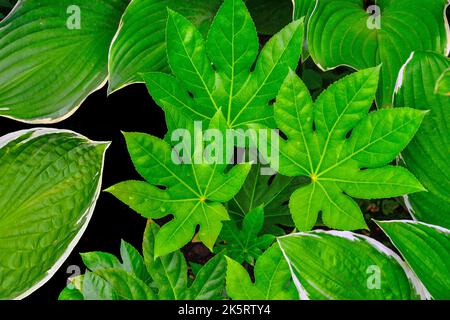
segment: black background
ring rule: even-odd
[[[163,112],[152,100],[144,84],[136,84],[127,87],[107,97],[106,87],[90,95],[75,114],[65,121],[52,125],[37,126],[25,124],[12,120],[0,118],[0,136],[14,131],[37,127],[49,127],[72,130],[96,141],[112,141],[111,145],[107,151],[103,179],[103,190],[119,182],[131,179],[142,179],[135,170],[128,154],[121,131],[130,132],[145,132],[162,138],[166,131]],[[70,265],[80,266],[83,273],[85,268],[81,261],[79,253],[93,251],[103,251],[119,255],[120,243],[122,238],[140,250],[146,220],[108,193],[102,192],[97,203],[95,211],[87,230],[69,257],[52,279],[30,296],[26,300],[39,301],[53,301],[57,299],[60,292],[65,286],[67,279],[70,275],[67,271]]]

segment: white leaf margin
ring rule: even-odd
[[[400,258],[396,253],[376,240],[366,236],[347,231],[341,231],[333,230],[327,231],[318,229],[308,232],[300,232],[291,234],[277,238],[278,244],[289,266],[294,283],[296,286],[300,296],[300,300],[310,300],[309,293],[303,286],[300,281],[294,273],[293,266],[282,245],[279,239],[287,237],[313,237],[320,238],[321,233],[322,234],[334,235],[333,236],[346,239],[352,242],[356,242],[360,241],[368,243],[380,253],[385,256],[392,259],[399,264],[405,273],[414,290],[422,300],[431,300],[431,295],[407,263]],[[330,297],[328,298],[332,299],[334,298]]]
[[[84,140],[86,143],[94,146],[99,145],[107,145],[103,153],[101,168],[100,172],[96,173],[100,175],[95,193],[90,204],[86,210],[81,216],[77,223],[77,225],[82,223],[80,230],[69,244],[65,252],[61,256],[47,272],[45,276],[30,288],[16,297],[12,300],[22,300],[40,288],[50,280],[68,258],[86,230],[91,219],[98,199],[100,195],[103,177],[103,172],[106,152],[111,142],[98,142],[90,140],[83,136],[73,131],[67,130],[47,128],[33,128],[14,132],[0,137],[0,149],[4,147],[11,142],[24,135],[32,132],[32,135],[27,139],[22,142],[22,144],[41,136],[58,133],[68,133]]]

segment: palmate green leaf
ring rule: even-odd
[[[112,93],[129,84],[143,81],[141,73],[156,71],[166,72],[170,70],[168,65],[166,52],[165,31],[167,20],[167,7],[181,13],[185,16],[205,34],[209,28],[211,21],[223,0],[195,0],[191,1],[179,0],[133,0],[127,8],[122,18],[121,23],[110,49],[109,62],[109,85],[108,92]]]
[[[120,17],[129,0],[95,0],[79,3],[69,0],[43,0],[39,1],[20,0],[10,16],[0,22],[0,115],[25,122],[36,123],[52,123],[60,121],[74,113],[88,95],[103,86],[107,78],[107,63],[109,46],[117,28]]]
[[[394,252],[375,240],[368,237],[345,231],[326,231],[319,230],[310,232],[294,234],[279,238],[279,244],[289,265],[301,299],[322,300],[407,300],[420,298],[425,299],[429,297],[424,287],[410,269]]]
[[[278,245],[275,242],[257,261],[254,270],[255,278],[255,282],[253,283],[248,273],[244,267],[237,262],[230,258],[227,258],[227,269],[226,284],[227,294],[234,300],[297,300],[299,297],[291,277],[288,265]]]
[[[420,129],[412,141],[402,153],[402,157],[408,169],[418,178],[428,191],[427,193],[421,193],[408,196],[407,203],[411,204],[410,211],[418,220],[445,227],[450,229],[450,196],[449,192],[450,182],[448,178],[450,174],[450,164],[448,160],[450,145],[448,125],[450,121],[450,97],[441,95],[435,94],[434,89],[435,84],[443,72],[450,67],[450,60],[438,54],[427,52],[415,52],[408,61],[400,73],[397,85],[398,89],[394,97],[394,107],[413,107],[417,109],[430,110],[430,114],[426,118]]]
[[[41,128],[16,132],[0,138],[0,299],[24,298],[46,283],[55,273],[69,255],[86,229],[94,210],[95,204],[100,192],[104,154],[107,147],[106,143],[93,142],[73,132],[67,131]]]
[[[266,232],[274,232],[274,234],[281,234],[280,230],[276,225],[294,226],[287,202],[288,203],[291,194],[300,186],[308,182],[308,179],[300,177],[287,177],[279,174],[273,177],[261,174],[261,164],[255,164],[251,169],[244,184],[239,192],[228,203],[228,210],[234,221],[240,223],[248,212],[258,207],[264,207],[264,225],[263,230]]]
[[[255,260],[270,246],[275,238],[275,236],[270,234],[264,234],[260,235],[264,224],[264,211],[263,207],[257,207],[246,214],[242,222],[242,228],[240,229],[235,221],[226,221],[219,238],[226,243],[219,246],[224,249],[224,254],[233,259],[239,263],[248,262],[250,265],[254,265]]]
[[[382,64],[380,84],[377,94],[377,103],[379,107],[391,106],[393,94],[398,72],[409,56],[412,51],[425,50],[447,55],[449,47],[446,26],[445,9],[448,4],[448,0],[435,0],[431,1],[415,0],[389,0],[375,1],[380,9],[380,28],[377,28],[375,12],[366,12],[363,0],[319,0],[308,24],[308,48],[315,62],[324,69],[329,69],[341,65],[350,66],[358,70]]]
[[[83,255],[83,259],[90,270],[85,275],[74,278],[71,282],[60,294],[59,300],[210,300],[221,299],[225,286],[226,261],[222,255],[217,255],[199,268],[192,284],[188,286],[187,264],[183,255],[179,250],[162,257],[156,257],[154,249],[155,241],[159,228],[157,224],[149,221],[144,235],[143,246],[143,257],[130,245],[122,244],[122,258],[124,262],[120,264],[114,256],[100,252],[94,252]],[[139,275],[143,273],[142,268],[129,268],[128,260],[134,261],[132,265],[145,266],[145,280]],[[131,251],[133,258],[127,259]],[[110,263],[114,258],[116,262]]]
[[[153,98],[165,110],[170,107],[194,120],[210,120],[220,109],[224,114],[228,128],[237,128],[249,123],[258,123],[273,124],[273,113],[270,103],[275,97],[289,68],[295,69],[298,63],[302,43],[303,25],[301,21],[292,22],[270,40],[261,51],[255,65],[259,49],[257,33],[251,17],[242,0],[226,0],[219,10],[212,24],[206,41],[190,21],[174,11],[169,10],[167,29],[167,51],[169,63],[174,76],[162,73],[150,73],[145,75],[144,79]],[[255,63],[254,72],[250,71]]]
[[[377,223],[389,237],[411,268],[430,293],[432,298],[450,300],[450,230],[441,227],[413,221],[379,221]]]
[[[146,218],[157,219],[172,214],[175,218],[162,227],[156,238],[155,256],[162,256],[179,249],[193,239],[197,225],[199,229],[198,237],[211,251],[222,228],[222,221],[229,220],[228,212],[222,204],[232,199],[240,189],[250,169],[250,164],[239,164],[226,171],[225,161],[213,161],[208,164],[204,159],[196,163],[195,152],[190,154],[189,163],[175,163],[179,160],[176,148],[172,149],[169,144],[155,137],[140,133],[125,133],[128,149],[136,169],[146,181],[127,181],[114,186],[106,190]],[[209,128],[225,128],[225,121],[220,110],[212,120]],[[217,150],[224,147],[216,142]]]
[[[315,225],[320,212],[323,223],[330,228],[352,230],[367,228],[360,209],[352,198],[366,199],[389,198],[424,190],[419,181],[404,168],[387,165],[403,150],[420,126],[425,112],[407,108],[389,109],[368,113],[377,88],[379,68],[374,68],[361,71],[346,77],[332,85],[313,102],[308,91],[303,83],[293,71],[289,74],[281,88],[275,106],[275,119],[280,130],[287,136],[287,140],[280,140],[278,159],[272,155],[271,164],[276,171],[287,176],[309,176],[311,183],[296,190],[291,196],[289,205],[296,227],[301,231],[308,231]]]
[[[443,95],[450,96],[450,69],[447,69],[439,78],[436,84],[435,92],[438,94]]]

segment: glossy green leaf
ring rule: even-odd
[[[272,178],[271,176],[261,174],[261,164],[253,165],[247,178],[239,193],[234,196],[232,200],[228,202],[228,210],[234,221],[241,222],[247,213],[256,208],[262,206],[264,209],[264,231],[268,231],[272,232],[278,230],[277,225],[281,225],[294,226],[292,219],[287,203],[292,193],[301,185],[307,183],[307,179],[283,176],[279,174]]]
[[[278,245],[274,243],[257,261],[254,270],[255,278],[255,282],[253,283],[248,273],[244,267],[230,258],[227,258],[227,271],[226,282],[227,294],[234,300],[297,300],[299,296],[296,291],[290,273],[289,268]]]
[[[435,92],[438,94],[443,95],[450,96],[450,69],[447,69],[439,78],[436,84]]]
[[[117,28],[120,17],[129,0],[92,0],[77,4],[70,0],[43,0],[39,1],[20,0],[10,16],[0,22],[0,115],[25,122],[38,123],[52,123],[61,121],[74,113],[88,95],[103,86],[107,78],[107,63],[109,46]]]
[[[262,234],[262,230],[264,222],[264,211],[263,207],[257,207],[245,215],[242,224],[242,228],[240,229],[235,221],[229,221],[225,222],[220,237],[225,243],[219,247],[224,249],[224,254],[233,259],[239,263],[243,263],[245,261],[251,265],[253,265],[256,260],[272,243],[276,236],[269,234]]]
[[[377,95],[377,103],[379,107],[392,106],[392,97],[398,73],[412,51],[425,50],[447,55],[449,49],[448,36],[446,28],[445,9],[448,4],[448,0],[435,0],[431,1],[415,0],[390,0],[376,1],[378,9],[364,8],[364,1],[356,0],[319,0],[315,9],[309,21],[308,30],[308,48],[315,62],[324,69],[329,69],[341,65],[350,66],[358,70],[382,64],[380,83]]]
[[[167,20],[167,7],[183,14],[206,34],[213,17],[223,0],[192,0],[188,1],[182,0],[135,0],[130,3],[123,15],[119,29],[111,46],[109,58],[109,69],[110,75],[108,92],[112,93],[129,84],[143,81],[141,73],[157,71],[165,72],[169,71],[166,52],[165,31]]]
[[[306,176],[310,178],[311,183],[298,189],[292,194],[289,205],[296,227],[301,231],[309,231],[315,224],[321,211],[322,222],[327,226],[335,229],[352,230],[367,228],[360,209],[352,197],[362,199],[372,199],[394,197],[424,190],[419,181],[405,169],[400,167],[388,166],[410,141],[419,127],[425,114],[421,111],[406,108],[398,109],[389,109],[368,113],[377,88],[379,68],[373,68],[354,73],[333,84],[313,102],[306,87],[293,71],[288,75],[279,93],[275,107],[275,119],[280,130],[287,136],[287,140],[280,139],[279,152],[271,160],[274,169],[287,176]]]
[[[450,300],[450,230],[441,227],[413,221],[379,221],[377,223],[389,237],[401,254],[407,263],[425,286],[433,298],[446,300]]]
[[[195,120],[210,120],[220,109],[224,114],[228,128],[237,128],[249,123],[258,123],[273,124],[273,113],[270,103],[275,97],[289,68],[295,69],[298,63],[302,43],[303,25],[300,21],[292,22],[270,40],[261,51],[255,65],[259,49],[256,29],[249,13],[242,0],[226,0],[219,10],[212,24],[206,42],[201,34],[189,20],[174,11],[170,11],[167,26],[167,51],[169,63],[174,76],[160,73],[145,74],[145,81],[153,98],[165,110],[168,104]],[[253,64],[256,68],[251,73]]]
[[[400,73],[397,86],[398,90],[394,97],[394,106],[399,107],[410,107],[431,111],[424,121],[417,134],[409,145],[402,153],[402,157],[408,169],[418,178],[428,191],[408,196],[408,201],[411,205],[410,211],[418,220],[445,227],[450,229],[450,181],[446,177],[450,176],[450,164],[448,160],[450,145],[448,125],[450,121],[450,97],[434,94],[434,85],[443,72],[450,67],[450,61],[445,57],[434,53],[416,52],[411,57]]]
[[[147,182],[131,181],[123,182],[107,190],[139,213],[148,218],[157,219],[172,214],[175,218],[162,227],[156,238],[155,256],[162,256],[179,249],[193,239],[197,225],[199,229],[198,237],[211,251],[222,228],[222,221],[229,220],[228,212],[222,204],[230,200],[240,189],[250,169],[250,164],[238,164],[225,173],[226,164],[220,164],[215,161],[210,164],[206,164],[207,159],[200,159],[200,165],[195,158],[195,154],[189,154],[189,158],[180,163],[176,163],[173,159],[177,157],[176,148],[172,149],[168,143],[155,137],[139,133],[126,133],[125,136],[129,152],[136,169]],[[218,128],[213,126],[214,121],[218,119],[225,127],[223,116],[219,111],[216,116],[211,122],[211,128]],[[193,138],[189,135],[188,142]]]
[[[279,238],[279,243],[289,265],[301,299],[324,300],[405,300],[429,297],[422,285],[409,268],[394,252],[375,240],[364,236],[345,231],[317,231],[294,234]]]
[[[103,165],[103,157],[108,144],[93,142],[73,132],[41,128],[16,132],[0,138],[0,299],[24,298],[47,282],[64,262],[75,246],[85,230],[90,220],[100,191]]]

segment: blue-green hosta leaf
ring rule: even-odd
[[[368,13],[364,7],[364,1],[356,0],[319,0],[309,21],[308,28],[308,48],[315,62],[324,69],[329,69],[341,65],[350,66],[358,70],[382,64],[381,77],[377,95],[377,103],[379,107],[392,106],[392,97],[398,72],[409,56],[412,51],[425,50],[447,55],[450,48],[446,28],[445,9],[448,4],[448,0],[435,0],[431,1],[415,0],[391,0],[376,1],[381,15],[377,17],[378,12],[374,11]],[[377,19],[381,23],[377,26]]]
[[[55,0],[20,0],[10,15],[0,23],[0,115],[25,122],[38,123],[52,123],[60,121],[74,113],[88,95],[103,86],[107,78],[107,63],[109,46],[117,28],[120,17],[129,0],[95,0],[89,1]]]
[[[277,243],[274,243],[257,261],[254,270],[255,282],[253,283],[246,269],[237,262],[230,258],[227,258],[227,269],[226,284],[227,294],[234,300],[297,300],[299,296],[295,289],[290,273],[289,268]]]
[[[145,81],[153,98],[164,110],[171,107],[195,120],[210,120],[220,109],[224,114],[228,128],[237,128],[249,123],[258,123],[273,124],[273,112],[270,103],[275,97],[289,68],[295,69],[298,63],[302,44],[303,24],[299,21],[292,22],[270,40],[261,51],[255,65],[255,70],[251,72],[259,51],[258,39],[255,27],[249,13],[242,0],[226,0],[219,10],[211,26],[206,43],[201,34],[190,21],[174,11],[169,11],[167,27],[167,51],[169,63],[174,76],[162,73],[145,74]]]
[[[410,211],[417,219],[425,222],[450,228],[450,196],[449,192],[450,184],[450,164],[448,160],[450,145],[450,134],[448,128],[450,121],[450,97],[442,95],[435,94],[434,90],[435,84],[443,72],[450,67],[450,59],[435,53],[416,52],[410,58],[400,73],[397,86],[398,90],[394,97],[394,107],[411,107],[424,110],[430,110],[430,114],[426,118],[417,134],[409,145],[402,153],[402,157],[408,169],[418,178],[428,191],[427,193],[420,193],[408,196],[408,201],[411,205]]]
[[[307,179],[295,177],[287,177],[279,174],[272,178],[270,176],[261,174],[261,164],[253,165],[247,178],[239,193],[234,196],[232,200],[228,202],[228,208],[229,212],[232,216],[234,221],[241,222],[247,213],[256,208],[262,206],[264,209],[264,231],[279,233],[276,230],[280,231],[277,225],[294,226],[292,219],[287,203],[292,193],[301,185],[307,183]]]
[[[213,17],[223,0],[195,0],[191,1],[181,0],[133,0],[127,8],[122,18],[121,23],[110,49],[109,62],[109,70],[110,74],[108,91],[112,93],[129,84],[143,81],[141,73],[157,71],[167,72],[170,70],[168,65],[166,52],[165,31],[167,20],[167,7],[183,14],[206,34]]]
[[[450,96],[450,69],[447,69],[439,78],[436,84],[435,92],[438,94],[443,95]]]
[[[301,299],[321,300],[325,299],[340,300],[398,300],[424,298],[429,298],[426,290],[410,269],[394,252],[375,240],[368,237],[345,231],[324,231],[318,230],[310,232],[294,234],[279,238],[279,244],[288,262]]]
[[[254,265],[255,260],[270,246],[275,238],[275,236],[270,234],[262,234],[262,230],[264,223],[264,211],[263,207],[257,207],[245,215],[242,222],[242,228],[240,229],[235,221],[229,221],[225,222],[220,237],[225,243],[219,247],[224,248],[224,254],[233,259],[239,263],[243,263],[245,261],[251,265]]]
[[[93,212],[100,191],[103,165],[103,157],[108,144],[93,142],[73,132],[41,128],[16,132],[0,138],[0,299],[23,298],[35,291],[49,280],[69,255],[87,227]]]
[[[198,237],[211,251],[222,228],[222,221],[229,220],[228,212],[222,204],[232,199],[240,189],[250,169],[250,164],[239,164],[226,171],[227,164],[220,164],[215,161],[210,164],[196,164],[193,153],[188,162],[178,163],[173,159],[174,151],[168,143],[155,137],[140,133],[126,133],[125,137],[130,155],[136,169],[146,181],[127,181],[111,187],[108,191],[146,218],[157,219],[172,214],[175,218],[163,226],[156,237],[156,256],[162,256],[177,250],[190,241],[194,236],[197,226],[200,226]],[[211,128],[218,128],[212,126],[215,119],[219,118],[221,124],[225,126],[223,115],[219,111],[211,122]]]
[[[377,223],[389,237],[393,243],[400,252],[404,259],[427,289],[434,299],[450,299],[450,230],[438,226],[425,224],[420,222],[410,221],[379,221]]]
[[[287,140],[280,140],[279,157],[271,160],[274,169],[287,176],[306,176],[310,178],[311,183],[296,190],[291,196],[289,205],[296,227],[301,231],[308,231],[315,225],[320,211],[322,215],[322,221],[326,226],[337,229],[352,230],[367,228],[360,209],[352,197],[362,199],[373,199],[399,196],[424,190],[418,180],[404,168],[387,165],[403,150],[418,129],[425,114],[421,111],[407,108],[382,110],[369,113],[377,86],[379,67],[354,73],[333,84],[313,102],[308,91],[303,83],[294,72],[290,73],[282,86],[275,105],[275,119],[280,130],[287,136]]]

